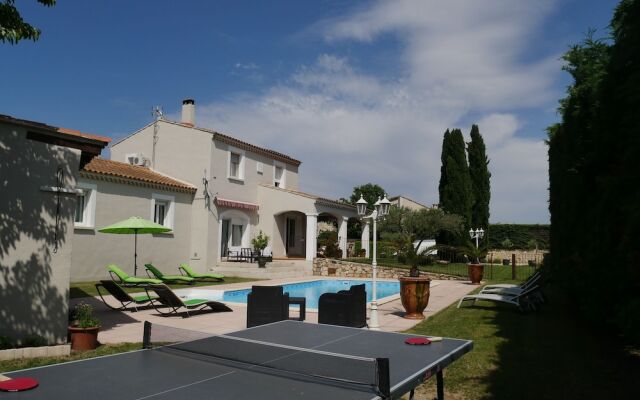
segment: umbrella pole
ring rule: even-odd
[[[135,229],[134,232],[134,278],[137,274],[137,229]]]

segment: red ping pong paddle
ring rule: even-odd
[[[427,345],[431,343],[431,341],[429,339],[421,337],[416,337],[412,338],[409,338],[405,339],[405,343],[411,345]]]
[[[26,377],[10,378],[0,374],[0,391],[9,392],[16,392],[28,390],[32,389],[38,386],[39,382],[35,379]]]

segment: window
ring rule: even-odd
[[[152,193],[151,210],[151,219],[156,223],[164,226],[173,230],[175,201],[173,196],[164,195]]]
[[[235,153],[231,153],[230,170],[230,175],[233,177],[238,178],[241,176],[239,175],[240,169],[240,155]]]
[[[76,206],[74,220],[74,228],[84,229],[93,229],[94,227],[97,185],[83,182],[78,182],[76,188],[82,191],[76,195]]]
[[[86,202],[86,195],[84,189],[82,193],[83,194],[77,194],[76,203],[75,223],[83,224],[81,223],[83,223],[85,218],[84,218]]]
[[[273,186],[281,188],[285,188],[285,168],[284,164],[276,162],[274,162],[274,175]]]
[[[229,149],[228,168],[228,178],[238,180],[244,180],[244,172],[245,156],[242,150],[230,147]]]
[[[165,220],[166,214],[168,207],[168,202],[164,201],[156,201],[154,207],[154,222],[158,224],[163,225],[165,224]]]
[[[256,164],[257,173],[262,174],[263,174],[264,169],[263,167],[263,163],[258,161]]]
[[[243,225],[234,225],[236,224],[232,225],[232,246],[242,246],[242,241]]]

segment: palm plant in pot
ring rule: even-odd
[[[409,237],[404,252],[407,264],[411,266],[409,276],[399,277],[401,292],[401,300],[406,312],[403,318],[410,319],[425,319],[423,312],[427,307],[430,295],[430,285],[431,279],[426,276],[420,276],[420,272],[418,267],[423,259],[434,250],[435,246],[420,250],[423,240],[418,241],[418,245],[414,246],[414,241]]]
[[[262,254],[263,250],[268,246],[269,239],[270,239],[268,235],[266,235],[260,230],[259,234],[252,240],[252,244],[254,249],[258,254],[257,258],[258,264],[260,268],[265,268],[268,260],[268,258]]]
[[[468,261],[468,275],[470,280],[472,284],[480,284],[483,277],[484,266],[481,260],[486,257],[487,251],[484,247],[476,247],[472,242],[468,242],[466,245],[462,246],[458,249],[462,254],[464,254]]]
[[[387,217],[381,224],[382,235],[390,239],[394,237],[399,238],[398,254],[402,254],[411,268],[408,276],[399,277],[401,292],[401,301],[406,311],[405,318],[412,319],[424,319],[423,311],[428,304],[431,278],[425,276],[421,276],[418,266],[423,258],[434,251],[434,247],[421,249],[424,239],[434,238],[441,232],[449,232],[455,235],[459,235],[464,227],[463,220],[460,216],[449,214],[440,209],[434,208],[414,211],[404,207],[392,207]]]
[[[81,302],[76,305],[72,314],[72,319],[69,327],[69,331],[71,339],[71,346],[72,350],[92,350],[98,347],[98,343],[97,339],[100,326],[100,322],[97,318],[93,316],[93,310],[92,306],[83,302]]]

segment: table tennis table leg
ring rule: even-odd
[[[444,400],[444,388],[443,371],[439,370],[436,375],[437,391],[437,400]]]

